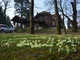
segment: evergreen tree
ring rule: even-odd
[[[28,19],[29,19],[29,15],[30,7],[30,1],[28,0],[14,0],[15,4],[14,6],[16,7],[13,7],[17,10],[15,10],[15,14],[19,14],[21,16],[19,17],[24,17]]]
[[[8,16],[4,14],[2,7],[0,7],[0,24],[7,24],[8,26],[12,26],[9,16]],[[6,18],[4,17],[6,16]]]
[[[4,18],[4,14],[2,10],[2,7],[0,7],[0,24],[4,24],[5,22]]]

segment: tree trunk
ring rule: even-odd
[[[23,18],[23,11],[22,13],[23,5],[23,0],[21,3],[21,18]],[[21,22],[20,26],[21,24],[20,28],[22,28],[23,30],[22,24]]]
[[[60,29],[61,24],[60,26],[59,14],[57,3],[57,0],[54,0],[54,2],[55,12],[57,19],[56,23],[57,31],[58,34],[61,34],[61,27]]]
[[[73,18],[72,29],[73,32],[77,32],[78,31],[77,28],[77,13],[76,4],[76,0],[73,1],[75,2],[71,2],[71,3],[73,10]]]
[[[31,0],[31,5],[30,16],[30,34],[34,34],[34,0]]]
[[[63,16],[62,22],[63,24],[63,33],[66,34],[66,30],[64,20],[64,14]]]
[[[60,7],[62,11],[62,15],[63,17],[62,21],[63,25],[63,30],[64,34],[66,34],[66,30],[64,20],[64,11],[62,7],[62,0],[60,0]]]

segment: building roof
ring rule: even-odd
[[[36,13],[38,14],[34,17],[37,18],[41,16],[51,16],[51,13],[50,12],[42,11],[44,12]]]
[[[11,21],[24,24],[29,23],[29,21],[27,19],[19,17],[20,16],[14,16],[11,20]]]

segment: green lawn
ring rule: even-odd
[[[76,36],[72,35],[44,35],[46,34],[42,35],[35,35],[37,34],[33,35],[21,33],[16,33],[10,34],[6,33],[8,34],[3,33],[5,34],[0,34],[0,60],[70,60],[68,59],[73,60],[80,60],[80,35],[74,35]]]
[[[45,29],[35,30],[35,34],[42,35],[46,35],[44,34],[49,35],[57,34],[57,33],[56,29],[47,28],[49,29]],[[67,34],[74,35],[80,35],[80,30],[79,28],[78,32],[72,32],[71,29],[66,29]],[[20,33],[24,33],[29,34],[30,33],[30,29],[28,28],[25,30],[19,29],[15,32]],[[61,30],[62,34],[64,34],[64,30],[62,28]]]

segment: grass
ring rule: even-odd
[[[56,29],[41,29],[39,30],[35,30],[35,34],[45,34],[43,35],[47,34],[54,35],[52,34],[57,34],[57,33]],[[70,29],[66,29],[67,34],[74,35],[80,35],[80,30],[77,31],[79,32],[72,32],[72,30]],[[62,34],[64,34],[64,30],[62,28],[61,30]],[[26,33],[29,33],[30,31],[31,30],[27,29]]]
[[[19,33],[7,34],[3,33],[5,34],[0,34],[0,60],[80,60],[80,37],[79,35],[74,35],[76,36],[72,35],[50,35],[52,34],[48,35],[44,34],[43,36],[42,34],[36,35],[38,34],[32,35],[23,33]]]
[[[49,35],[57,34],[57,33],[56,29],[48,28],[44,29],[41,29],[33,31],[36,33],[34,34],[42,35],[46,35],[44,34]],[[24,33],[29,34],[30,32],[30,28],[24,29],[19,29],[19,28],[15,30],[17,34],[18,33]],[[72,32],[71,29],[66,29],[67,34],[70,35],[80,35],[80,29],[78,29],[78,32]],[[65,30],[61,29],[62,34],[64,35],[64,31]]]

